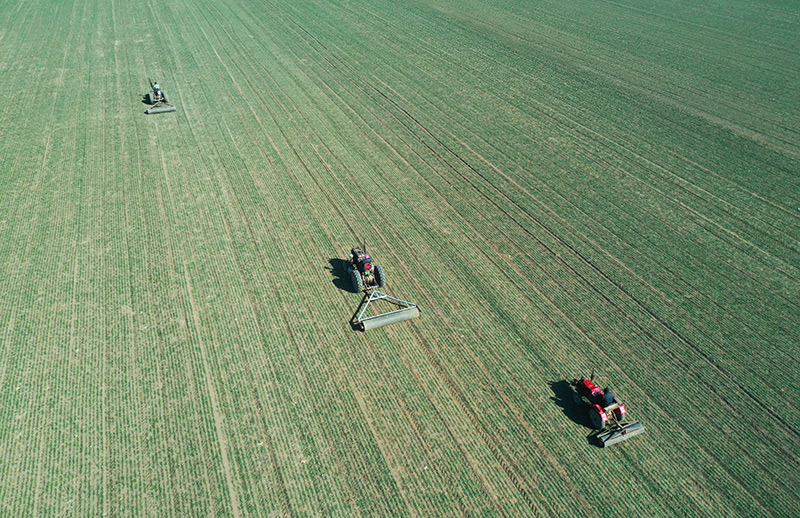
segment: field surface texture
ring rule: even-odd
[[[798,1],[691,0],[214,0],[0,0],[0,516],[555,516],[797,516],[800,505],[800,30]],[[362,333],[348,323],[362,297],[352,292],[342,261],[361,239],[388,276],[387,293],[419,303],[422,318]],[[648,432],[605,450],[591,444],[586,417],[573,406],[567,381],[594,370]],[[143,114],[149,77],[160,82],[178,111],[155,116]]]

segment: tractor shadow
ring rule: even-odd
[[[324,268],[329,271],[333,277],[332,281],[335,287],[343,291],[350,293],[356,293],[363,294],[354,290],[353,285],[347,270],[349,263],[346,259],[333,258],[328,261],[330,265]],[[365,295],[357,306],[349,322],[353,331],[364,331],[357,322],[357,317],[367,298]]]
[[[340,258],[333,258],[328,261],[330,265],[324,269],[329,271],[333,277],[332,283],[339,289],[351,293],[356,293],[353,288],[351,279],[347,272],[348,261]]]
[[[593,428],[587,412],[573,401],[573,389],[568,380],[561,380],[557,381],[550,381],[548,382],[553,393],[551,400],[562,409],[562,413],[573,422],[592,431],[586,438],[588,443],[593,446],[599,446],[596,439],[597,430]]]
[[[573,401],[573,389],[567,380],[562,380],[558,381],[550,381],[548,382],[553,393],[551,400],[562,409],[562,413],[572,421],[589,429],[593,429],[587,412]]]

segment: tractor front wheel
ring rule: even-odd
[[[600,412],[593,406],[589,411],[589,417],[593,428],[598,429],[602,429],[604,425]]]

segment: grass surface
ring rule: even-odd
[[[800,407],[797,402],[800,323],[800,6],[795,2],[519,1],[368,0],[108,2],[0,1],[0,216],[0,514],[11,516],[495,515],[500,516],[792,516],[800,506]],[[338,262],[361,238],[387,273],[389,293],[421,304],[422,318],[362,334],[347,324],[359,302]],[[593,447],[564,381],[593,371],[620,396],[648,433],[607,450]],[[144,116],[147,77],[160,81],[177,113]]]

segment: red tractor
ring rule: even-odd
[[[622,423],[626,416],[626,409],[624,405],[608,388],[602,389],[593,383],[594,372],[590,379],[581,378],[572,380],[571,384],[574,390],[573,395],[573,401],[587,411],[592,427],[599,431],[595,436],[602,446],[607,446],[627,439],[644,431],[644,427],[640,422],[628,423]]]

